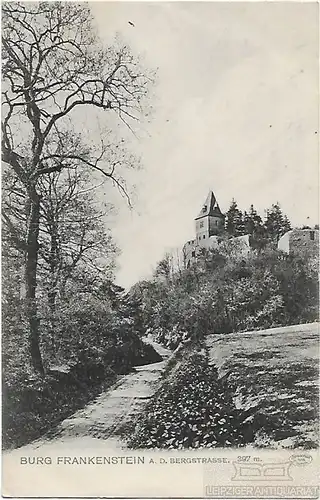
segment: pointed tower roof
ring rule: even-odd
[[[196,220],[203,217],[208,216],[219,216],[223,217],[223,215],[217,202],[214,193],[210,191],[204,204],[200,212],[196,218],[194,219]]]

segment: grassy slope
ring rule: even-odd
[[[282,447],[301,446],[306,448],[315,446],[318,438],[317,410],[318,406],[318,353],[319,349],[318,342],[319,324],[310,324],[279,328],[257,332],[225,335],[210,335],[206,341],[209,352],[209,363],[216,367],[220,378],[228,384],[237,408],[247,411],[255,432],[255,444],[262,446],[278,446]]]

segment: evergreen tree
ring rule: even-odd
[[[253,235],[260,232],[262,225],[263,227],[263,222],[260,216],[257,212],[252,204],[251,205],[249,211],[250,212],[244,212],[244,221],[245,233]]]
[[[277,243],[282,235],[291,229],[291,224],[288,218],[282,211],[279,203],[278,202],[275,204],[273,204],[271,208],[266,211],[266,217],[264,225],[266,232],[268,236],[272,242]]]
[[[252,203],[248,212],[244,212],[244,220],[245,232],[250,235],[250,247],[253,249],[260,250],[265,247],[266,243],[266,237],[265,230],[262,219],[255,209]]]
[[[238,207],[237,202],[233,199],[230,205],[229,209],[226,214],[226,223],[225,228],[228,233],[233,236],[238,236],[242,235],[246,233],[245,228],[244,221],[244,217],[242,211]]]

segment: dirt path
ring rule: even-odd
[[[122,377],[108,390],[102,393],[91,402],[68,418],[64,420],[56,427],[37,440],[16,450],[11,451],[8,453],[23,452],[28,453],[32,451],[50,452],[49,448],[61,448],[67,450],[77,448],[102,446],[114,450],[125,449],[125,444],[117,434],[118,429],[125,424],[128,419],[140,411],[155,391],[163,371],[172,352],[147,338],[146,341],[152,345],[164,359],[160,362],[136,367],[132,372]]]

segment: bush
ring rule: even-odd
[[[134,365],[161,361],[162,359],[151,346],[144,344],[134,328],[135,322],[118,308],[111,308],[109,301],[92,296],[76,296],[63,303],[58,303],[54,320],[55,328],[52,332],[52,317],[47,316],[45,305],[41,307],[42,316],[41,327],[41,348],[45,363],[46,375],[42,377],[34,373],[28,362],[27,335],[28,331],[22,315],[22,320],[17,321],[14,315],[4,314],[3,355],[3,447],[20,446],[40,436],[57,423],[71,414],[113,383],[118,374],[128,373]]]
[[[202,349],[190,349],[188,353],[184,350],[184,358],[177,357],[162,386],[151,400],[136,423],[134,431],[128,442],[129,448],[154,448],[169,449],[225,447],[230,446],[241,446],[252,439],[249,426],[244,423],[241,412],[235,408],[229,389],[218,377],[216,369],[208,365],[206,352]],[[188,386],[188,391],[184,390]]]
[[[3,447],[8,448],[21,446],[37,438],[81,407],[106,388],[115,380],[116,373],[110,369],[101,371],[99,366],[86,367],[88,371],[84,372],[82,365],[80,371],[77,366],[66,373],[62,373],[57,370],[52,371],[44,377],[31,376],[24,379],[23,383],[15,385],[10,387],[4,383],[3,390]]]

